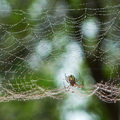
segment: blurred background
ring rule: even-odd
[[[70,86],[65,79],[65,76],[74,75],[79,82],[80,85],[83,80],[86,88],[95,84],[103,80],[104,82],[111,81],[115,81],[119,82],[120,49],[119,48],[120,33],[119,10],[120,2],[111,0],[108,1],[100,0],[32,0],[0,0],[0,84],[0,96],[1,94],[0,102],[0,120],[5,120],[74,120],[120,120],[119,102],[115,103],[106,103],[99,99],[94,95],[91,97],[87,98],[82,94],[74,92],[65,94],[58,90],[65,87],[63,86]],[[62,96],[58,94],[59,92],[63,95]]]

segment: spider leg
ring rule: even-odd
[[[68,78],[65,73],[65,79],[69,84],[69,82]]]
[[[65,91],[68,92],[70,89],[70,87],[65,85],[65,83],[63,81]],[[65,73],[65,79],[69,84],[68,78]]]
[[[79,88],[83,87],[82,86],[78,84],[74,84]]]
[[[78,82],[78,80],[76,80],[74,81]]]
[[[71,87],[67,86],[64,85],[65,91],[67,92],[71,89],[69,88]]]

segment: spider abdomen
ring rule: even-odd
[[[73,86],[77,83],[73,80],[70,81],[71,86]]]

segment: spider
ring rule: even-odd
[[[68,78],[65,74],[65,78],[68,83],[70,83],[70,86],[79,87],[80,88],[84,85],[79,85],[75,82],[79,81],[77,80],[76,79],[73,75],[68,76]]]

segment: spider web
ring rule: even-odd
[[[113,73],[117,74],[119,77],[119,69],[120,61],[119,63],[120,56],[119,41],[120,37],[119,34],[120,30],[119,21],[119,6],[107,6],[103,8],[91,8],[87,7],[87,4],[83,4],[79,9],[75,9],[68,7],[56,7],[50,10],[44,9],[42,11],[26,10],[11,10],[13,9],[5,10],[0,10],[0,74],[0,95],[1,93],[0,101],[19,100],[25,100],[38,99],[46,97],[59,98],[60,95],[65,92],[65,88],[59,88],[55,85],[57,78],[52,76],[61,73],[63,77],[58,77],[59,81],[58,84],[63,82],[62,79],[65,78],[65,73],[70,74],[75,74],[81,72],[84,76],[84,72],[88,72],[85,79],[89,81],[93,81],[92,76],[90,79],[90,71],[88,66],[83,65],[86,58],[92,58],[91,65],[98,59],[102,62],[103,70],[108,75],[109,80],[111,80]],[[80,13],[80,15],[75,17],[71,16],[70,12],[74,13]],[[103,21],[98,20],[98,16],[102,16]],[[75,61],[75,69],[70,68]],[[102,53],[99,56],[98,53]],[[60,68],[65,68],[64,70]]]

